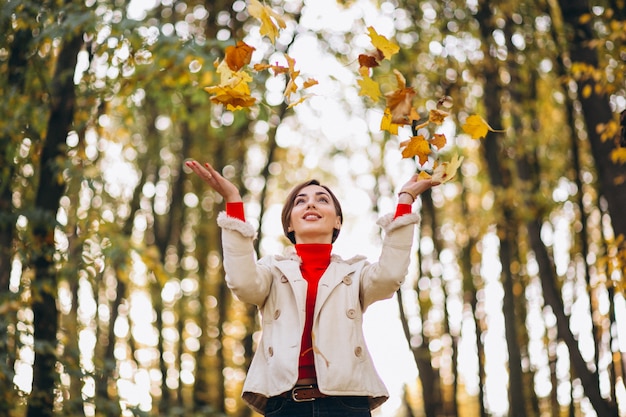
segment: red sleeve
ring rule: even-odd
[[[394,219],[401,216],[405,214],[411,213],[412,207],[410,204],[406,204],[398,203],[394,217]]]
[[[226,214],[230,217],[232,217],[240,220],[245,221],[245,218],[243,202],[235,202],[233,203],[226,203]]]

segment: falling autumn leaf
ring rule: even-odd
[[[462,126],[463,131],[468,134],[474,139],[478,139],[486,136],[488,131],[497,132],[502,132],[502,130],[494,130],[481,116],[477,115],[472,115],[467,118],[465,123]]]
[[[232,71],[229,67],[226,61],[222,61],[217,68],[217,72],[220,76],[220,84],[216,86],[208,86],[203,89],[213,96],[210,98],[212,102],[226,105],[229,110],[236,110],[251,106],[255,103],[256,99],[251,96],[248,83],[252,81],[252,77],[246,71]]]
[[[274,72],[274,76],[281,74],[285,74],[289,72],[289,68],[277,64],[259,63],[258,63],[253,66],[254,71],[262,71],[270,69]]]
[[[446,136],[443,134],[436,133],[432,139],[430,141],[431,145],[435,146],[436,148],[440,150],[441,149],[446,145],[447,141]]]
[[[291,94],[296,92],[297,90],[296,80],[300,73],[300,71],[295,71],[295,59],[291,58],[289,55],[285,54],[285,57],[287,60],[289,68],[289,80],[285,89],[284,96],[287,98],[289,98]]]
[[[420,164],[422,165],[426,163],[431,152],[430,145],[428,141],[421,135],[413,136],[409,141],[405,141],[399,144],[404,148],[402,151],[402,156],[405,158],[409,158],[417,156]]]
[[[312,78],[308,78],[303,84],[303,88],[306,89],[318,84],[320,83],[316,80]]]
[[[410,115],[413,108],[412,103],[413,98],[416,94],[415,90],[410,87],[406,87],[406,80],[400,72],[394,69],[394,73],[398,82],[398,88],[395,90],[385,95],[388,108],[392,117],[392,121],[393,123],[402,125],[410,123],[409,115]]]
[[[359,95],[365,96],[370,98],[374,102],[378,102],[380,98],[381,94],[379,84],[370,77],[367,68],[362,67],[359,71],[362,77],[362,78],[357,80],[357,84],[358,84],[360,88]]]
[[[360,54],[358,57],[359,66],[367,68],[374,68],[380,65],[380,61],[384,60],[384,56],[380,50],[376,50],[375,54]]]
[[[205,87],[205,91],[212,94],[211,101],[215,103],[226,105],[228,110],[237,110],[251,106],[255,103],[256,99],[250,96],[250,92],[246,85],[242,84],[236,88],[217,86]]]
[[[238,41],[236,46],[230,46],[226,47],[224,60],[232,71],[238,71],[250,63],[252,54],[255,48],[248,45],[242,41]]]
[[[450,114],[449,113],[438,109],[434,109],[429,111],[429,121],[438,125],[441,125],[446,117]]]
[[[261,22],[260,34],[269,38],[273,44],[279,32],[279,28],[284,29],[286,24],[283,18],[269,7],[262,4],[257,0],[250,0],[250,3],[248,7],[248,13],[253,17],[257,19]]]
[[[386,59],[390,59],[394,54],[398,53],[400,49],[398,45],[393,42],[389,41],[386,37],[378,34],[374,28],[370,26],[368,29],[372,44],[378,50],[380,50]]]
[[[397,135],[398,133],[399,125],[392,122],[392,118],[390,110],[387,107],[384,112],[384,114],[381,120],[381,124],[380,129],[388,132],[393,135]]]

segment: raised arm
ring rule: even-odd
[[[194,160],[186,161],[185,165],[191,169],[196,174],[213,189],[223,197],[226,203],[234,203],[242,201],[238,188],[234,184],[224,177],[207,162],[203,165]]]
[[[435,183],[430,179],[420,179],[418,174],[414,174],[401,188],[398,197],[398,202],[402,204],[412,204],[416,199],[420,195],[424,192],[436,185],[439,183]]]

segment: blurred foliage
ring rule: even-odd
[[[252,414],[240,399],[242,382],[260,330],[255,310],[232,299],[222,277],[219,231],[214,221],[224,202],[183,168],[185,159],[209,160],[241,188],[250,222],[269,224],[290,186],[314,175],[363,207],[348,207],[347,235],[393,204],[394,191],[417,167],[415,160],[401,158],[400,143],[411,133],[401,129],[396,136],[379,130],[385,104],[358,95],[358,55],[371,52],[368,26],[400,46],[398,53],[375,68],[383,95],[397,88],[396,69],[415,92],[413,106],[425,118],[443,96],[453,105],[445,128],[448,142],[441,154],[465,156],[457,177],[422,198],[417,263],[399,297],[405,333],[419,372],[419,380],[409,385],[399,415],[589,415],[589,402],[601,413],[626,409],[619,397],[626,371],[616,316],[623,312],[625,232],[615,213],[625,210],[624,165],[620,163],[619,114],[626,108],[624,11],[619,2],[571,2],[582,9],[562,11],[558,1],[350,1],[342,2],[264,1],[286,22],[273,43],[259,35],[259,22],[248,15],[246,1],[161,1],[144,10],[141,1],[5,1],[0,4],[0,268],[0,372],[0,414],[18,417],[40,410],[48,415],[243,416]],[[235,113],[211,102],[203,87],[219,84],[215,63],[240,39],[255,47],[251,60],[286,66],[285,55],[294,56],[297,69],[317,80],[312,96],[290,109],[283,94],[289,78],[266,71],[253,72],[249,88],[259,104]],[[76,99],[73,108],[63,108],[72,123],[59,158],[42,160],[56,92],[55,71],[62,48],[76,35],[84,42],[73,76]],[[31,395],[40,382],[38,360],[43,352],[57,358],[51,375],[57,388],[53,402],[38,404]],[[58,313],[57,342],[38,339],[32,306],[41,301]],[[51,167],[64,192],[51,215],[36,201],[44,170]],[[482,115],[493,129],[482,142],[470,139],[459,128],[472,113]],[[259,226],[258,255],[279,250],[287,243],[278,230]],[[41,249],[48,252],[54,279],[42,281],[32,262]],[[43,243],[33,238],[37,223],[55,231]],[[509,363],[489,353],[506,345]],[[591,371],[586,376],[575,362],[578,354]],[[585,48],[593,59],[582,61],[575,48]],[[572,35],[584,31],[590,37],[584,41]]]

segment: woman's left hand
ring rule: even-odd
[[[399,195],[399,202],[406,204],[412,204],[415,199],[420,195],[426,191],[439,184],[438,182],[434,182],[430,179],[420,179],[418,174],[416,173],[402,186]]]

